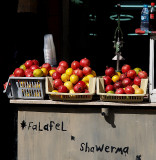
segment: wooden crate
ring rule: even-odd
[[[58,93],[52,92],[53,90],[53,81],[52,77],[46,77],[46,94],[49,94],[49,98],[52,100],[59,100],[63,101],[66,100],[71,101],[75,101],[75,100],[79,101],[84,100],[82,101],[88,100],[92,100],[92,98],[95,93],[96,78],[90,78],[89,81],[89,93],[71,93],[73,94],[69,93]]]
[[[147,89],[148,79],[143,79],[141,80],[141,84],[140,89],[141,87],[144,91],[144,94],[109,94],[105,92],[104,82],[103,78],[97,78],[97,95],[100,95],[100,100],[110,102],[142,102],[144,100],[144,96],[146,96]]]

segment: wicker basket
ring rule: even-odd
[[[8,98],[13,99],[44,99],[45,93],[45,78],[43,77],[9,77],[8,82],[8,84],[4,92],[5,93],[7,94]]]
[[[144,91],[144,94],[111,94],[105,93],[104,81],[103,78],[97,78],[97,95],[100,95],[100,99],[101,101],[114,102],[131,102],[129,103],[134,102],[141,102],[143,101],[145,96],[146,96],[147,89],[148,79],[143,79],[141,80],[141,84],[140,89],[141,87]]]
[[[89,81],[89,93],[64,93],[52,92],[53,90],[53,81],[52,77],[46,77],[46,94],[49,94],[49,99],[54,100],[69,101],[85,101],[92,100],[93,95],[95,94],[95,90],[96,78],[90,78]]]

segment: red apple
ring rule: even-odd
[[[112,79],[108,76],[103,76],[105,86],[106,85],[108,85],[112,83]]]
[[[106,93],[109,91],[113,91],[114,90],[114,86],[112,85],[107,85],[105,88]]]
[[[26,68],[30,68],[33,64],[32,60],[27,60],[24,64]]]
[[[127,86],[125,89],[125,93],[128,94],[134,94],[135,92],[134,88],[131,86]]]
[[[49,63],[45,63],[40,67],[42,68],[46,68],[48,71],[51,70],[51,65]]]
[[[116,94],[125,94],[125,92],[123,88],[118,88],[115,93]]]
[[[25,74],[24,70],[20,68],[16,68],[14,71],[15,78],[16,77],[24,77],[25,75]]]
[[[148,77],[148,76],[147,72],[144,71],[140,71],[138,74],[138,76],[142,79],[144,79]]]
[[[127,73],[130,69],[131,71],[131,66],[127,64],[126,64],[124,65],[123,65],[121,69],[122,73]]]
[[[140,86],[141,82],[141,77],[140,79],[137,75],[137,77],[135,77],[133,83],[139,86]]]
[[[138,75],[136,73],[135,70],[129,70],[127,73],[127,77],[133,79]]]

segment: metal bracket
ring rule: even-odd
[[[109,115],[109,108],[101,108],[101,113],[103,117],[104,115],[107,116]]]

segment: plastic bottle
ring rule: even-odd
[[[149,14],[148,5],[144,5],[144,6],[141,12],[141,26],[140,27],[142,31],[147,31],[148,33],[149,29]]]
[[[155,4],[153,1],[151,4],[150,14],[150,18],[149,21],[150,31],[156,31],[156,13]]]

